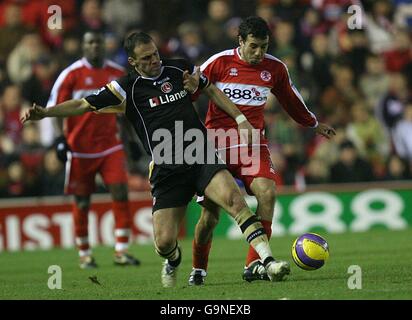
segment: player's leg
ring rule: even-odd
[[[220,208],[214,203],[208,199],[204,199],[202,203],[202,209],[200,218],[195,227],[195,231],[192,246],[192,271],[189,277],[189,285],[203,285],[207,273],[208,259],[212,241],[213,231],[219,220],[219,214]]]
[[[177,240],[182,221],[184,217],[187,205],[191,200],[196,192],[196,188],[194,182],[194,169],[189,169],[183,172],[173,172],[173,170],[159,168],[155,166],[151,172],[150,182],[152,186],[153,206],[153,226],[155,246],[157,254],[165,259],[161,273],[161,279],[163,287],[171,287],[175,285],[176,281],[178,267],[181,261],[181,252]]]
[[[268,274],[269,278],[273,281],[277,281],[282,280],[284,276],[290,272],[290,267],[288,263],[284,262],[278,263],[274,260],[269,244],[267,236],[261,223],[257,218],[255,214],[251,212],[244,199],[234,179],[227,170],[219,170],[213,177],[205,189],[205,194],[208,198],[227,211],[235,220],[238,224],[247,241],[251,244],[258,254]]]
[[[255,196],[257,200],[257,206],[256,215],[259,217],[269,241],[270,240],[272,232],[271,228],[275,203],[275,184],[274,180],[263,177],[255,177],[249,187],[251,191]],[[246,259],[245,267],[243,275],[244,280],[248,281],[259,280],[269,280],[263,267],[258,254],[251,245],[250,245]]]
[[[122,149],[108,155],[103,158],[99,171],[105,184],[110,192],[112,199],[112,209],[114,217],[115,229],[114,227],[115,241],[115,248],[114,263],[121,266],[132,265],[139,265],[140,261],[134,257],[128,252],[131,233],[132,220],[129,205],[125,155]]]
[[[88,235],[88,214],[90,206],[90,195],[74,195],[75,200],[73,206],[73,217],[75,236],[75,241],[79,252],[80,262],[80,268],[87,269],[96,268],[97,264],[92,256],[92,251],[90,247]]]
[[[132,221],[129,207],[128,194],[128,186],[123,183],[121,184],[112,184],[107,185],[112,197],[112,210],[114,215],[115,229],[114,227],[115,241],[115,249],[114,264],[122,266],[133,265],[135,266],[140,265],[140,261],[129,253],[129,244],[130,242]]]
[[[90,160],[91,159],[72,158],[70,153],[68,153],[68,159],[66,163],[66,170],[65,193],[74,195],[74,202],[72,208],[72,213],[75,237],[75,242],[79,251],[80,263],[80,268],[85,269],[98,267],[97,266],[92,256],[92,251],[90,247],[88,236],[88,216],[90,205],[90,196],[93,192],[95,187],[95,180],[96,166],[99,162],[94,159]]]
[[[181,261],[181,252],[177,240],[181,224],[186,210],[186,206],[174,208],[164,208],[156,210],[153,214],[153,225],[155,248],[157,254],[165,259],[163,266],[161,275],[162,285],[165,287],[173,287],[176,283],[176,273]]]

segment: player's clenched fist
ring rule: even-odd
[[[189,71],[185,70],[183,74],[183,79],[184,89],[190,93],[193,93],[197,91],[199,84],[200,72],[200,68],[196,66],[196,70],[194,74],[189,74]]]
[[[21,116],[21,121],[23,124],[28,121],[33,120],[40,120],[44,118],[45,116],[45,110],[44,108],[33,103],[33,107],[25,111],[22,117]]]

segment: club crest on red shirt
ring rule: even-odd
[[[260,76],[263,81],[270,81],[271,79],[271,75],[269,71],[268,71],[265,70],[261,72]]]

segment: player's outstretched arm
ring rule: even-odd
[[[35,121],[40,120],[46,117],[67,117],[72,116],[81,115],[87,112],[95,110],[90,105],[85,99],[72,99],[59,104],[53,107],[45,108],[35,104],[33,104],[33,107],[25,111],[22,117],[21,116],[21,121],[23,124],[28,121]]]

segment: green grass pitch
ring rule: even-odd
[[[209,264],[209,271],[205,287],[191,287],[187,285],[188,275],[191,269],[191,239],[180,241],[183,251],[183,260],[180,268],[177,288],[162,289],[160,282],[161,259],[155,254],[152,245],[133,245],[130,251],[143,261],[140,267],[117,267],[112,264],[112,249],[107,247],[94,247],[94,254],[99,265],[97,270],[79,270],[77,263],[77,253],[74,249],[70,250],[56,249],[49,251],[42,251],[11,253],[0,253],[0,299],[120,299],[165,300],[173,299],[204,300],[224,299],[235,300],[247,299],[256,300],[291,299],[412,299],[412,230],[394,231],[377,230],[361,233],[329,234],[322,233],[328,241],[330,248],[330,258],[324,267],[315,271],[305,271],[298,268],[291,259],[290,248],[295,237],[288,236],[271,239],[271,245],[275,256],[289,261],[292,267],[291,274],[285,282],[278,283],[262,282],[247,283],[240,279],[247,247],[246,243],[240,240],[214,239]],[[47,285],[50,275],[47,268],[51,265],[59,265],[62,271],[62,289],[50,290]],[[352,264],[361,267],[361,289],[348,289],[348,279],[353,275],[347,271]],[[93,283],[89,277],[96,276],[101,285]]]

